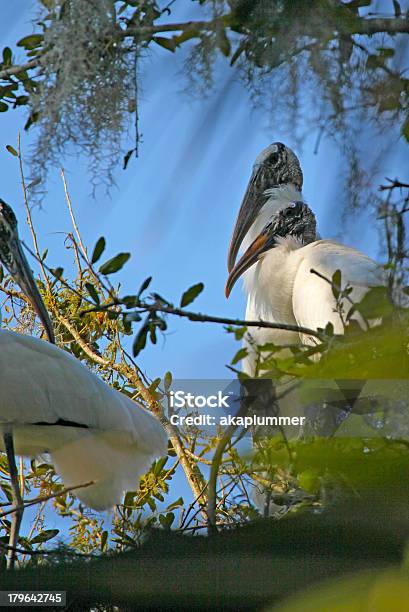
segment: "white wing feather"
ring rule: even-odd
[[[369,288],[385,284],[384,272],[378,264],[358,250],[335,243],[331,241],[322,240],[313,243],[298,251],[302,257],[295,276],[293,290],[293,311],[298,325],[308,327],[312,329],[324,328],[329,321],[333,324],[336,333],[343,333],[343,325],[340,317],[336,310],[336,301],[333,295],[331,284],[311,272],[311,268],[330,280],[337,269],[341,269],[342,279],[342,287],[348,285],[352,286],[353,290],[349,297],[355,303],[360,301]],[[344,312],[348,311],[352,304],[344,301]],[[361,317],[357,314],[353,316],[359,321]]]
[[[123,491],[136,488],[140,475],[148,469],[153,459],[166,454],[167,437],[158,420],[134,401],[110,387],[68,353],[46,342],[2,329],[0,333],[0,430],[12,432],[17,454],[33,456],[48,451],[66,486],[76,485],[91,480],[98,480],[97,484],[78,491],[77,495],[85,503],[97,509],[109,507],[118,502]],[[77,427],[54,425],[60,418],[86,427]]]

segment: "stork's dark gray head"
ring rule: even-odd
[[[231,291],[238,278],[248,269],[259,260],[264,253],[273,248],[280,243],[280,238],[286,238],[291,237],[296,239],[302,244],[308,244],[316,240],[316,220],[314,214],[304,202],[299,201],[294,203],[287,207],[278,211],[276,214],[252,243],[234,267],[230,272],[226,285],[226,297],[229,297]]]
[[[0,198],[0,261],[8,271],[12,277],[30,301],[34,309],[37,313],[44,327],[50,342],[55,342],[52,325],[46,308],[37,287],[30,268],[25,256],[18,236],[17,219],[11,207]]]
[[[265,192],[270,189],[287,185],[294,186],[299,193],[302,189],[303,179],[302,172],[298,158],[291,149],[281,143],[277,142],[270,145],[260,153],[256,159],[247,189],[240,209],[231,240],[228,257],[228,271],[233,268],[240,246],[246,234],[269,196]]]

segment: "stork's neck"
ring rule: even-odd
[[[290,202],[305,201],[302,194],[293,184],[287,184],[277,187],[267,189],[264,193],[267,199],[247,233],[242,243],[242,248],[245,252],[247,249],[277,212],[288,206]]]

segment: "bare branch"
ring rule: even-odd
[[[197,322],[212,323],[242,327],[255,327],[277,329],[309,335],[313,336],[321,340],[325,340],[325,335],[315,330],[301,326],[288,324],[274,323],[262,320],[245,320],[220,317],[188,311],[165,304],[162,302],[157,302],[150,304],[140,301],[136,308],[141,309],[136,312],[160,312],[186,318],[193,322]],[[121,305],[121,301],[117,300],[101,306],[96,306],[81,312],[82,315],[92,312],[109,311],[110,307]],[[132,314],[132,310],[128,311],[121,311],[121,314]]]

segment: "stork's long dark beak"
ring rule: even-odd
[[[55,338],[52,323],[45,305],[36,284],[30,267],[23,251],[19,238],[14,236],[10,244],[10,256],[12,259],[11,263],[7,267],[13,279],[20,287],[23,292],[30,301],[35,311],[39,317],[44,327],[48,339],[51,343],[55,343]]]
[[[228,298],[234,285],[241,275],[259,260],[260,256],[265,252],[275,246],[276,242],[276,236],[269,230],[269,226],[266,227],[253,242],[240,259],[230,272],[226,283],[225,292],[226,298]]]
[[[263,172],[261,166],[256,166],[253,171],[240,208],[229,247],[228,258],[228,270],[230,273],[234,266],[239,249],[244,238],[258,214],[264,203],[263,193],[267,186],[264,182]]]

